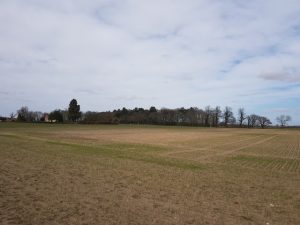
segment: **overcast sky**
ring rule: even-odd
[[[129,108],[150,106],[174,108],[180,107],[231,106],[236,114],[238,107],[244,107],[247,113],[255,113],[267,116],[273,121],[279,114],[288,114],[292,116],[294,124],[300,124],[300,7],[299,0],[179,0],[63,0],[0,0],[0,114],[5,116],[25,105],[31,110],[48,111],[67,108],[71,98],[76,98],[83,111],[92,110],[102,111],[125,107]]]

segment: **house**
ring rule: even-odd
[[[49,114],[48,113],[44,113],[42,119],[41,117],[41,121],[46,122],[50,122],[49,119]]]

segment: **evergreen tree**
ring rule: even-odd
[[[79,118],[80,120],[81,114],[80,109],[80,105],[77,104],[77,100],[76,99],[72,99],[70,102],[68,110],[68,116],[69,120],[73,121],[71,122],[77,122]]]

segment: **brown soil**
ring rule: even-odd
[[[300,131],[229,129],[178,128],[124,126],[54,126],[0,125],[0,224],[111,224],[268,224],[300,224]]]

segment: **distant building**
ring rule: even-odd
[[[48,113],[44,113],[43,118],[42,116],[42,121],[46,122],[50,122],[49,119],[49,114]]]

